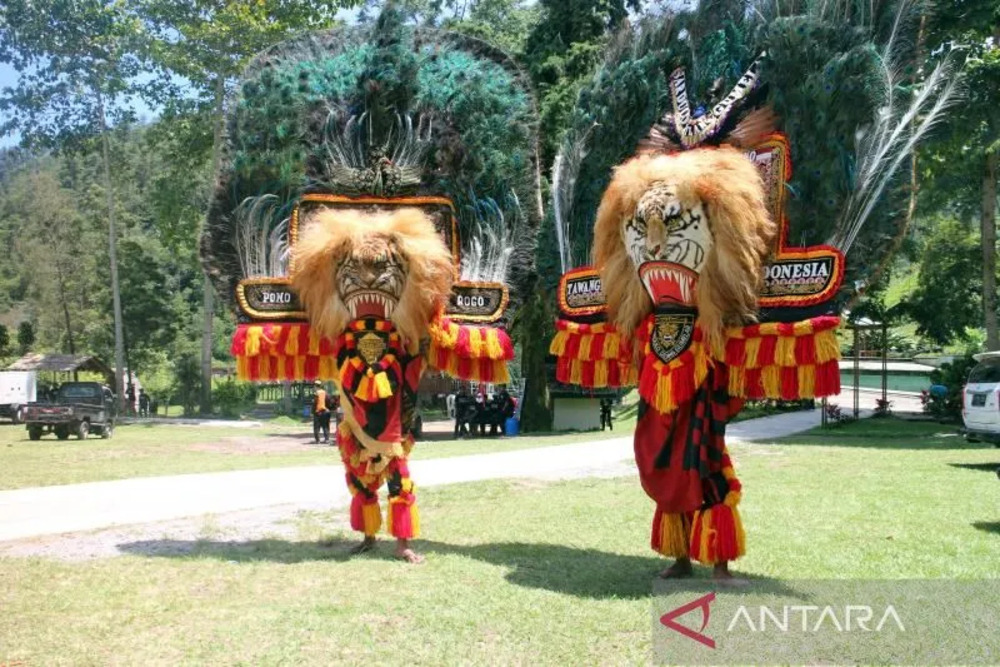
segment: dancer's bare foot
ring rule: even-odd
[[[690,558],[678,558],[672,565],[660,573],[660,578],[669,579],[686,578],[693,576],[693,568]]]
[[[722,561],[714,565],[712,578],[724,585],[731,586],[744,586],[750,583],[746,580],[735,576],[729,571],[728,565],[728,561]]]
[[[734,577],[728,568],[728,561],[720,561],[714,565],[713,572],[713,579],[730,579]]]
[[[350,555],[357,555],[365,553],[374,549],[376,544],[376,538],[373,536],[365,536],[364,540],[359,544],[353,547],[350,551]]]
[[[410,548],[408,540],[400,538],[401,539],[397,539],[397,544],[395,552],[397,557],[406,561],[411,564],[418,564],[424,562],[424,557],[416,553]]]

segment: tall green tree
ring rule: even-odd
[[[168,113],[175,115],[193,114],[195,119],[205,119],[208,123],[188,127],[191,143],[184,155],[185,160],[204,153],[206,146],[210,146],[212,173],[218,172],[227,90],[251,57],[263,49],[304,29],[325,27],[332,23],[337,10],[357,4],[354,0],[315,2],[307,0],[261,0],[251,3],[238,0],[137,0],[140,11],[159,36],[156,48],[157,62],[192,84],[184,97],[176,98],[168,108]],[[206,275],[204,279],[201,362],[201,387],[200,406],[203,413],[211,412],[214,304],[214,294],[211,282]]]
[[[34,327],[30,321],[23,321],[19,324],[17,337],[20,354],[26,354],[33,348],[36,338]]]
[[[16,84],[0,92],[0,107],[9,117],[0,127],[2,133],[19,132],[25,146],[78,150],[97,141],[103,160],[103,181],[107,211],[108,243],[114,318],[116,390],[123,397],[124,333],[118,271],[116,217],[110,159],[109,131],[115,124],[134,117],[134,100],[139,94],[155,100],[165,81],[155,76],[156,69],[149,59],[148,36],[140,19],[124,1],[80,0],[10,0],[0,6],[0,62],[12,65],[20,75]]]
[[[123,295],[132,306],[126,312],[125,323],[128,334],[129,368],[137,373],[147,368],[147,363],[155,352],[170,345],[176,336],[176,323],[167,315],[171,312],[169,291],[176,283],[165,273],[171,264],[162,257],[156,257],[164,251],[150,240],[133,237],[122,242],[122,254],[121,271],[123,278]]]
[[[15,176],[5,199],[17,216],[19,234],[13,247],[28,283],[34,316],[38,322],[42,340],[62,351],[74,354],[80,350],[83,321],[95,291],[97,276],[91,266],[97,256],[103,256],[99,235],[88,229],[72,192],[60,182],[56,166],[52,160],[44,160],[32,169],[25,170]]]
[[[70,334],[74,350],[105,356],[113,354],[112,313],[106,241],[106,212],[100,152],[96,150],[44,155],[16,167],[13,172],[4,175],[0,189],[0,238],[9,238],[12,251],[1,265],[7,282],[15,287],[13,301],[0,304],[0,313],[13,311],[9,317],[15,321],[26,316],[35,324],[38,351],[70,351]],[[202,287],[196,237],[205,198],[197,195],[208,175],[207,166],[182,178],[169,157],[177,148],[161,138],[150,139],[166,123],[162,121],[149,128],[117,127],[111,137],[112,177],[118,185],[114,191],[123,310],[125,366],[144,379],[171,370],[167,360],[196,352]]]
[[[640,10],[643,0],[540,0],[537,7],[539,16],[525,42],[521,58],[533,82],[539,104],[542,163],[547,177],[581,87],[590,78],[601,59],[611,30],[619,28],[627,18],[630,10]],[[526,382],[522,420],[526,430],[546,430],[552,421],[545,361],[548,354],[548,345],[554,332],[552,306],[555,302],[553,291],[560,272],[554,226],[550,215],[543,224],[536,262],[539,272],[538,295],[527,304],[518,324],[517,331],[522,347],[522,372]]]
[[[966,92],[962,103],[950,115],[948,122],[936,141],[927,145],[920,162],[923,185],[921,208],[924,213],[944,211],[969,220],[978,220],[980,231],[982,320],[987,332],[987,350],[1000,350],[1000,326],[998,322],[996,264],[998,179],[1000,175],[1000,107],[996,100],[996,91],[1000,89],[1000,6],[991,0],[944,0],[936,4],[928,19],[928,44],[933,57],[950,49],[961,50],[966,56],[963,72]]]
[[[529,36],[541,17],[541,9],[537,4],[525,2],[525,0],[467,0],[456,7],[453,15],[444,19],[442,23],[443,28],[460,32],[482,39],[514,55],[523,53]],[[452,0],[455,5],[460,4]]]
[[[917,333],[942,346],[958,340],[965,340],[967,329],[980,327],[982,320],[982,259],[979,235],[968,225],[956,218],[936,217],[922,221],[923,244],[919,254],[919,270],[916,289],[901,303],[901,310],[917,324]]]
[[[8,355],[10,346],[10,336],[9,331],[6,325],[0,324],[0,358],[4,358]]]
[[[619,28],[627,18],[630,10],[640,11],[644,0],[539,0],[541,16],[528,37],[523,56],[539,97],[542,128],[542,142],[543,164],[551,165],[557,151],[560,139],[583,81],[591,75],[600,60],[609,31]]]

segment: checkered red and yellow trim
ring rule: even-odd
[[[334,380],[337,376],[334,342],[315,333],[307,323],[288,323],[277,322],[264,324],[242,324],[238,326],[232,340],[231,351],[237,362],[237,375],[239,379],[249,381],[288,381]]]
[[[632,362],[632,350],[628,341],[624,341],[611,323],[582,324],[566,320],[558,320],[556,324],[557,332],[550,345],[549,353],[557,357],[556,378],[560,383],[577,385],[589,388],[611,388],[635,385],[638,377],[637,370]]]
[[[652,351],[650,342],[655,320],[651,315],[637,331],[637,336],[643,344],[644,358],[639,378],[639,392],[641,397],[661,413],[671,412],[692,398],[706,377],[709,365],[722,361],[728,368],[728,392],[733,397],[747,399],[767,399],[796,400],[834,395],[840,392],[839,358],[840,352],[835,332],[840,320],[836,317],[819,317],[792,323],[767,323],[726,329],[723,343],[710,350],[700,327],[696,327],[689,348],[674,359],[664,364]]]
[[[276,323],[262,324],[240,324],[233,337],[231,351],[237,362],[238,379],[249,381],[283,381],[339,380],[335,342],[316,334],[307,323]],[[487,382],[505,383],[509,381],[507,362],[514,357],[513,346],[508,335],[503,330],[491,327],[457,324],[444,317],[438,317],[429,328],[431,344],[428,354],[429,365],[458,378]],[[397,334],[391,333],[389,347],[394,348],[401,343]],[[377,321],[374,326],[389,330],[392,323]],[[350,329],[343,338],[349,344],[352,338]],[[375,392],[384,393],[384,385]]]
[[[430,366],[457,378],[482,382],[505,383],[510,382],[507,364],[514,356],[513,346],[506,332],[497,328],[456,323],[440,314],[429,326],[431,343],[427,358]]]
[[[668,413],[692,398],[706,376],[710,365],[721,362],[728,366],[730,395],[738,398],[796,400],[834,395],[840,392],[839,358],[840,353],[835,331],[840,322],[838,317],[824,316],[791,323],[766,323],[727,329],[721,344],[711,348],[700,328],[696,326],[690,347],[673,360],[664,363],[652,352],[650,340],[656,320],[651,314],[637,329],[636,338],[642,346],[643,356],[638,374],[632,360],[632,345],[622,339],[611,323],[581,324],[563,320],[557,321],[557,332],[550,346],[550,354],[557,357],[556,378],[559,382],[591,388],[616,387],[638,384],[640,396],[661,413]]]
[[[824,316],[791,323],[768,323],[728,329],[723,344],[713,350],[713,357],[727,365],[729,370],[729,393],[733,396],[749,399],[770,399],[793,400],[816,398],[837,394],[840,390],[839,360],[841,351],[835,334],[841,320],[834,316]]]

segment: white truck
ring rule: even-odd
[[[0,418],[10,419],[16,424],[23,422],[23,412],[24,406],[37,400],[37,373],[32,371],[0,371]]]

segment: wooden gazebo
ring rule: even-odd
[[[29,353],[9,365],[6,370],[13,371],[31,371],[57,374],[72,375],[75,380],[79,371],[88,371],[101,374],[109,385],[114,386],[114,371],[97,357],[86,355],[53,354]]]

